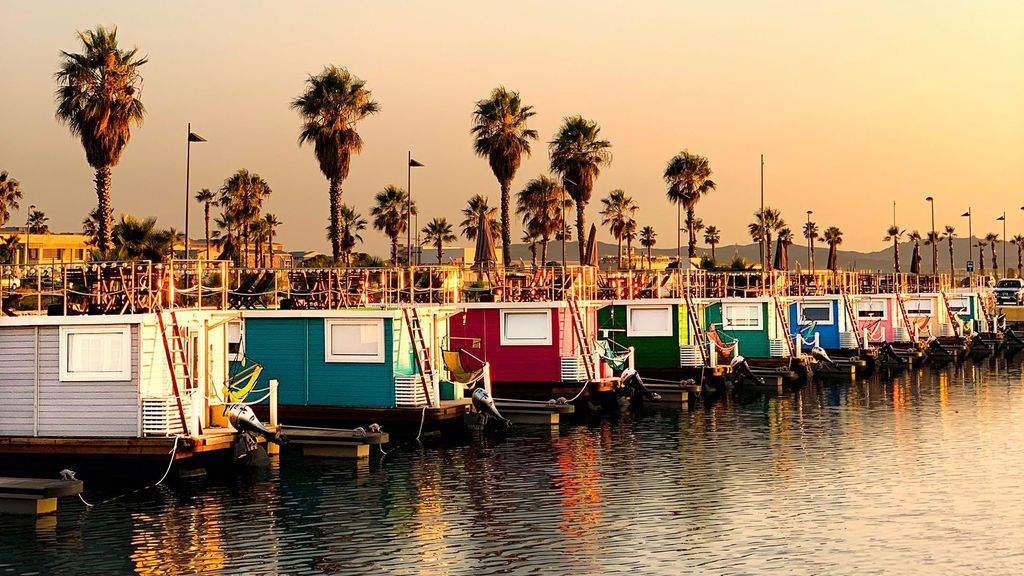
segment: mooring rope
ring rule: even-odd
[[[167,478],[172,468],[176,455],[179,440],[182,436],[175,436],[174,443],[170,455],[170,460],[165,471],[159,480],[153,484],[147,485],[131,491],[115,496],[93,504],[86,501],[80,492],[78,495],[80,500],[88,509],[114,501],[139,492],[161,485]]]

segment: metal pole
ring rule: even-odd
[[[1003,223],[1003,233],[1002,258],[1004,269],[1003,277],[1009,276],[1009,268],[1007,264],[1006,257],[1006,245],[1008,240],[1006,232],[1006,213],[1005,210],[1002,217]]]
[[[814,270],[812,264],[813,260],[812,245],[812,238],[809,233],[807,236],[807,248],[808,260],[807,264],[810,271],[813,276]],[[813,211],[809,210],[806,212],[807,216],[807,224],[808,232],[810,231],[811,217]]]
[[[412,264],[412,241],[411,230],[412,226],[411,211],[412,200],[411,193],[411,159],[411,149],[408,153],[407,164],[407,263],[410,267]]]
[[[185,208],[184,215],[184,232],[185,236],[184,243],[184,259],[188,260],[189,254],[189,213],[190,165],[191,126],[190,121],[187,125],[186,139],[187,143],[186,166]],[[171,244],[171,251],[173,254],[174,246],[174,240],[172,237]]]
[[[761,226],[759,243],[761,248],[760,255],[762,274],[766,269],[766,239],[764,205],[764,163],[763,154],[761,154],[760,159],[760,228]]]
[[[930,239],[932,246],[932,273],[934,277],[937,273],[937,247],[936,238],[935,221],[934,198],[929,196],[927,199],[931,206],[931,234]]]

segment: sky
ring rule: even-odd
[[[620,187],[639,202],[638,223],[658,230],[660,248],[675,246],[675,211],[665,198],[664,164],[683,148],[708,157],[718,188],[699,203],[697,215],[721,230],[723,244],[750,242],[745,230],[759,204],[761,154],[766,201],[797,231],[811,209],[820,227],[840,226],[846,249],[877,251],[895,210],[900,227],[926,232],[931,227],[926,195],[935,197],[936,227],[952,224],[966,236],[965,210],[973,209],[973,233],[1002,232],[995,218],[1007,210],[1010,236],[1024,231],[1024,3],[988,1],[670,1],[624,2],[523,0],[515,3],[467,2],[5,2],[0,23],[6,49],[0,52],[0,168],[21,181],[26,198],[10,224],[21,224],[29,203],[46,212],[53,230],[74,231],[95,203],[92,175],[79,142],[54,119],[54,75],[60,51],[79,50],[75,32],[100,24],[117,26],[121,43],[148,55],[142,97],[148,113],[112,174],[114,212],[157,217],[161,226],[184,227],[186,122],[209,141],[192,147],[191,189],[218,188],[233,171],[244,167],[265,177],[275,192],[264,208],[284,222],[278,234],[288,249],[327,250],[328,186],[309,147],[298,146],[299,117],[288,107],[307,79],[328,64],[344,66],[366,81],[382,111],[358,126],[366,144],[344,185],[344,200],[368,217],[374,194],[389,184],[405,185],[407,151],[426,166],[413,172],[412,194],[420,209],[420,226],[436,215],[458,222],[467,198],[480,192],[499,204],[499,188],[485,160],[474,156],[469,131],[474,103],[500,84],[518,91],[537,113],[530,126],[541,134],[513,183],[513,191],[548,169],[547,144],[564,116],[579,114],[596,121],[613,145],[613,160],[597,181],[587,218],[598,219],[599,198]],[[370,229],[364,235],[366,250],[384,255],[388,241]],[[201,209],[192,205],[191,236],[202,237]]]

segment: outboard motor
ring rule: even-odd
[[[764,385],[766,384],[764,380],[753,373],[749,365],[743,356],[737,354],[730,363],[734,380],[737,382],[742,379],[747,379],[759,385]]]
[[[492,417],[503,423],[506,428],[511,428],[511,422],[502,416],[496,407],[492,397],[484,388],[477,388],[472,392],[471,400],[473,405],[483,418],[483,423],[486,424],[487,418]]]
[[[819,346],[814,346],[811,351],[811,356],[819,361],[823,363],[827,366],[832,369],[838,369],[838,365],[832,360],[824,349]]]
[[[257,435],[263,437],[266,441],[275,443],[279,445],[283,444],[286,440],[283,436],[268,429],[260,422],[251,408],[243,404],[232,404],[228,410],[228,422],[239,432],[234,446],[236,459],[251,457],[255,460],[265,459],[267,453],[259,446]]]
[[[647,388],[636,370],[629,367],[621,373],[620,380],[622,385],[631,389],[634,396],[639,395],[651,401],[661,401],[661,396]]]

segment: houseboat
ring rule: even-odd
[[[857,333],[857,320],[848,296],[843,293],[787,298],[790,333],[799,347],[806,353],[814,353],[816,348],[824,351],[819,366],[819,373],[833,375],[850,375],[857,372],[863,374],[873,368],[875,356],[872,349],[867,347]]]

